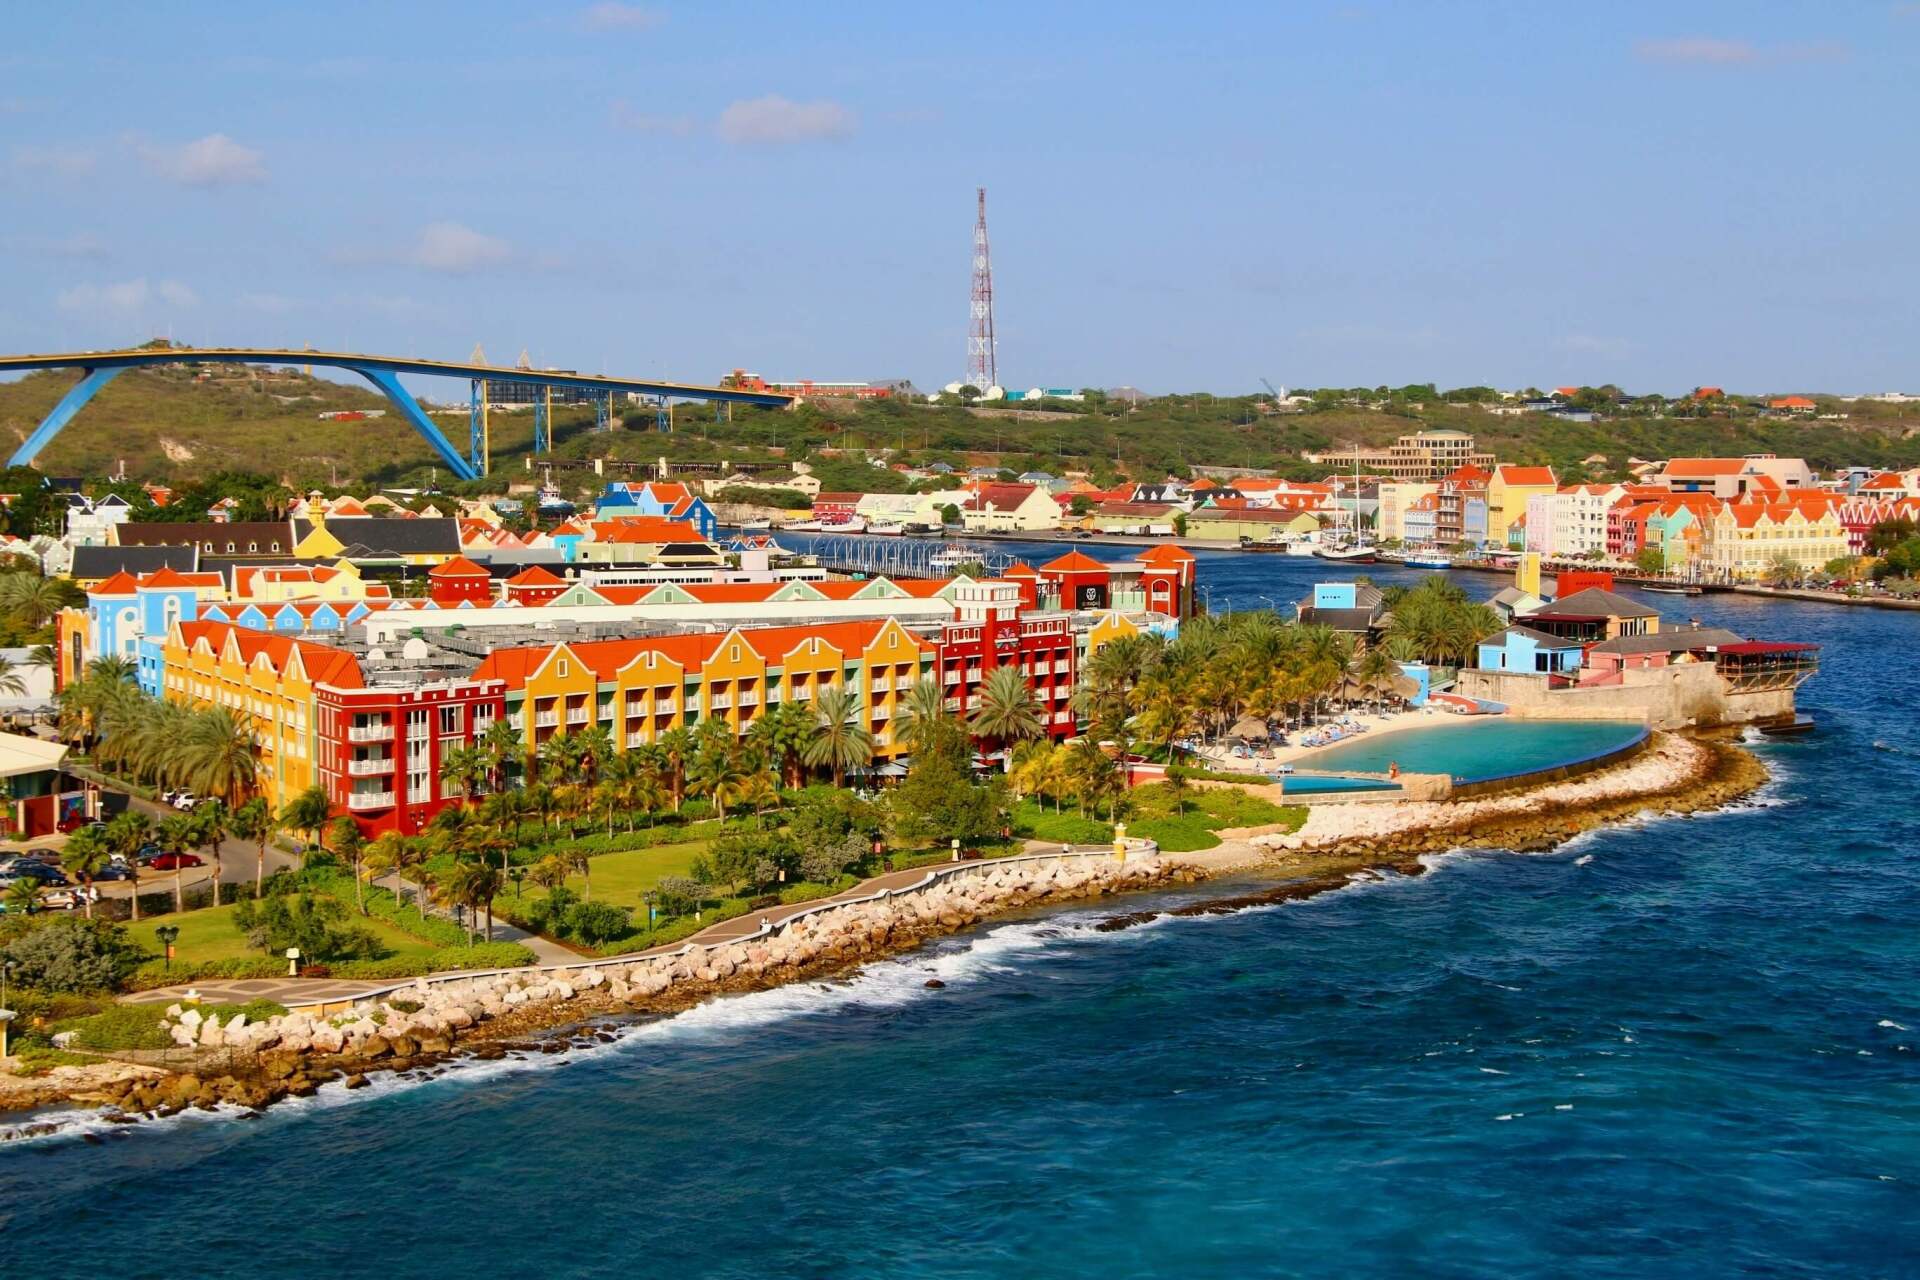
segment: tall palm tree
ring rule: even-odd
[[[576,762],[585,783],[589,788],[597,785],[600,777],[616,754],[615,746],[610,730],[605,726],[597,724],[572,736],[575,743]]]
[[[680,809],[685,794],[687,766],[694,752],[693,733],[682,724],[660,735],[657,746],[661,754],[664,776],[673,808],[676,812]]]
[[[447,786],[458,791],[464,799],[472,800],[487,780],[491,768],[486,751],[478,745],[461,745],[446,751],[442,758],[440,780]]]
[[[166,854],[176,855],[173,873],[173,885],[176,913],[184,913],[183,867],[179,857],[190,852],[198,844],[198,827],[192,815],[181,813],[163,818],[156,827],[154,840]]]
[[[256,845],[256,882],[254,896],[256,900],[263,896],[264,864],[267,846],[278,826],[273,810],[264,797],[255,795],[231,812],[229,819],[230,830],[236,838],[253,841]]]
[[[1005,748],[1017,742],[1041,736],[1045,732],[1039,708],[1026,678],[1015,665],[1001,665],[989,672],[981,688],[979,700],[970,720],[972,732]]]
[[[575,735],[557,733],[540,746],[537,755],[541,778],[551,785],[555,785],[577,776],[581,761],[581,743]]]
[[[238,808],[254,790],[257,781],[258,759],[252,723],[223,706],[210,706],[194,713],[188,723],[187,732],[180,746],[185,783],[198,793],[219,798],[231,808]]]
[[[68,840],[62,854],[62,861],[67,870],[78,876],[82,883],[85,914],[90,920],[93,915],[92,889],[95,877],[109,865],[111,850],[102,826],[87,826],[75,831]]]
[[[395,901],[401,905],[405,905],[406,871],[421,861],[424,856],[420,841],[393,830],[384,832],[368,845],[364,860],[376,877],[391,871],[396,880]]]
[[[690,792],[708,797],[713,803],[718,817],[724,823],[728,804],[738,795],[749,773],[741,757],[742,753],[729,737],[702,742],[688,768],[687,785]]]
[[[23,697],[27,691],[26,682],[21,672],[13,661],[4,657],[0,657],[0,695]]]
[[[232,830],[232,813],[220,799],[210,799],[198,805],[192,812],[197,843],[208,853],[213,867],[214,905],[219,905],[219,884],[223,869],[221,846]]]
[[[130,906],[131,920],[140,920],[138,885],[139,871],[138,853],[151,839],[153,820],[145,813],[129,808],[108,821],[103,832],[112,851],[122,856],[129,875]]]
[[[324,829],[331,814],[332,804],[323,787],[316,785],[307,788],[288,801],[279,815],[279,824],[286,828],[305,832],[321,852],[325,852]]]
[[[944,688],[936,679],[929,677],[920,680],[910,688],[896,709],[897,731],[900,741],[914,751],[919,752],[925,749],[937,725],[948,717]]]
[[[62,609],[82,603],[85,597],[70,579],[47,577],[29,570],[0,574],[0,611],[14,618],[25,630],[36,630],[42,627]]]
[[[489,773],[488,784],[490,790],[496,792],[503,790],[510,764],[516,760],[524,761],[526,748],[520,736],[504,718],[494,721],[480,737],[477,745],[485,757]]]
[[[84,678],[98,680],[107,684],[133,684],[137,677],[137,666],[134,661],[120,656],[106,655],[89,660],[84,669]]]
[[[865,766],[872,758],[873,741],[870,731],[860,721],[862,709],[858,695],[843,687],[836,686],[822,691],[814,704],[816,728],[803,753],[803,758],[809,766],[827,766],[831,771],[835,787],[842,786],[846,769]]]
[[[585,850],[576,846],[567,850],[560,855],[562,862],[568,869],[581,875],[583,879],[583,887],[582,902],[591,902],[591,858]]]

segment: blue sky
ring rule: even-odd
[[[1246,392],[1260,384],[1604,382],[1673,393],[1703,382],[1755,390],[1920,390],[1915,226],[1920,3],[1794,4],[672,4],[64,5],[22,9],[0,49],[0,351],[123,345],[162,332],[201,343],[302,344],[453,358],[482,342],[490,358],[706,382],[737,365],[777,377],[953,379],[963,372],[973,188],[989,188],[1003,383]]]

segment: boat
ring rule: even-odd
[[[866,529],[867,533],[874,535],[893,536],[905,534],[905,527],[902,523],[887,521],[882,521],[868,525]]]
[[[575,504],[565,498],[559,489],[549,483],[542,486],[538,492],[536,508],[539,514],[550,516],[570,516],[576,511]]]
[[[743,533],[763,533],[770,532],[772,528],[772,520],[765,518],[743,520],[738,526],[739,531]]]
[[[1318,545],[1312,535],[1302,535],[1286,545],[1285,549],[1288,555],[1299,557],[1311,557],[1317,555]]]
[[[867,524],[863,518],[855,516],[847,519],[833,522],[821,521],[820,528],[822,532],[833,534],[854,534],[866,532]]]
[[[1433,549],[1417,549],[1406,552],[1401,560],[1408,568],[1443,570],[1450,569],[1453,564],[1453,557],[1446,552]]]
[[[1311,553],[1322,559],[1343,563],[1366,564],[1378,563],[1378,552],[1373,545],[1365,543],[1346,545],[1323,546]]]
[[[803,532],[819,532],[823,528],[819,520],[804,519],[786,523],[781,528],[786,531]]]
[[[946,548],[930,557],[928,564],[929,569],[936,573],[951,573],[964,565],[984,563],[985,557],[983,553],[974,548],[962,545]]]
[[[1273,553],[1287,553],[1291,551],[1291,544],[1289,540],[1270,537],[1261,541],[1243,534],[1239,540],[1239,549],[1243,551]]]
[[[1697,596],[1703,594],[1703,588],[1697,585],[1687,584],[1645,584],[1639,588],[1650,593],[1686,596]]]
[[[1812,716],[1804,714],[1797,714],[1790,718],[1765,722],[1761,722],[1756,726],[1762,734],[1768,737],[1782,737],[1799,736],[1812,732],[1816,726]]]

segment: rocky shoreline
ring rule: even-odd
[[[181,1051],[195,1059],[166,1069],[118,1063],[108,1077],[69,1086],[62,1100],[100,1105],[109,1121],[129,1123],[197,1108],[236,1107],[255,1111],[287,1098],[309,1096],[330,1081],[359,1089],[373,1072],[437,1069],[456,1056],[487,1060],[518,1052],[560,1053],[612,1037],[610,1028],[587,1026],[584,1036],[551,1030],[609,1016],[670,1015],[720,995],[750,992],[797,981],[829,977],[971,925],[999,912],[1199,881],[1204,872],[1179,855],[1087,854],[1069,858],[980,864],[915,892],[843,905],[792,921],[766,937],[663,956],[554,971],[512,971],[448,982],[418,982],[331,1018],[296,1012],[252,1023],[239,1013],[223,1022],[177,1004],[166,1007],[163,1021]],[[52,1130],[48,1124],[26,1124],[10,1136],[38,1136]],[[54,1101],[38,1090],[30,1106]]]
[[[1647,813],[1675,816],[1718,809],[1764,785],[1769,775],[1757,758],[1727,741],[1662,734],[1638,758],[1579,779],[1468,801],[1316,806],[1298,832],[1250,836],[1204,854],[1077,858],[981,864],[915,892],[843,905],[794,921],[765,937],[664,956],[554,971],[513,971],[444,983],[419,982],[332,1018],[295,1013],[253,1024],[238,1015],[223,1024],[177,1005],[166,1009],[167,1027],[193,1063],[155,1066],[117,1062],[97,1070],[62,1068],[23,1093],[0,1093],[0,1108],[42,1106],[58,1100],[102,1106],[105,1119],[124,1123],[224,1105],[254,1111],[286,1098],[307,1096],[334,1080],[359,1089],[373,1072],[437,1071],[456,1056],[492,1061],[514,1053],[561,1053],[614,1038],[600,1018],[671,1015],[713,998],[838,974],[1017,908],[1187,884],[1230,871],[1285,876],[1274,888],[1177,907],[1175,914],[1217,914],[1326,892],[1368,872],[1423,873],[1427,855],[1465,848],[1549,849],[1587,830]],[[1160,913],[1120,913],[1100,927],[1122,929]],[[49,1127],[30,1123],[5,1136],[33,1136]]]

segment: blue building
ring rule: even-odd
[[[1580,642],[1561,639],[1517,624],[1484,640],[1479,645],[1477,665],[1481,670],[1571,676],[1581,668],[1584,648]]]
[[[717,518],[702,498],[694,495],[683,485],[675,483],[641,483],[615,482],[608,484],[597,504],[597,514],[602,519],[628,515],[655,516],[688,522],[694,525],[703,539],[712,539],[718,531]]]

